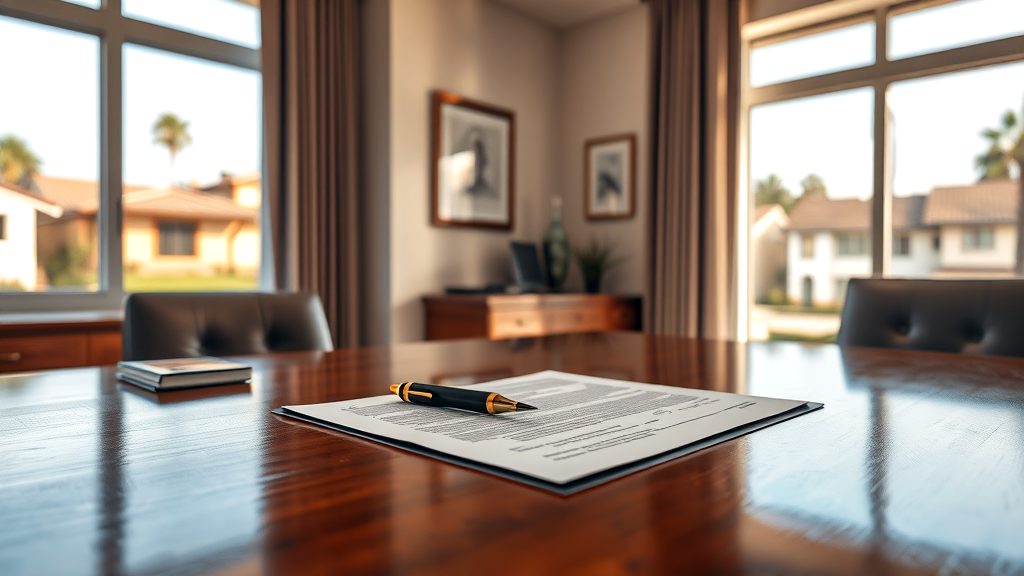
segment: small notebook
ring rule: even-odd
[[[251,378],[251,367],[247,365],[211,357],[199,357],[140,361],[122,361],[118,363],[117,379],[154,391],[187,388],[244,382]]]

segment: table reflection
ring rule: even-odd
[[[911,354],[877,350],[766,344],[749,346],[750,394],[779,395],[800,394],[804,399],[824,401],[826,409],[784,424],[816,431],[813,439],[782,445],[782,430],[766,429],[744,439],[751,451],[747,464],[748,512],[758,521],[798,534],[812,542],[846,542],[850,548],[867,546],[891,560],[925,566],[935,563],[951,569],[980,570],[1024,564],[1024,549],[1019,544],[1024,518],[1014,519],[1012,526],[991,519],[1002,518],[1009,498],[1019,497],[1022,477],[998,472],[1008,469],[1024,470],[1024,452],[1005,450],[1024,438],[1024,390],[1007,387],[1024,368],[1019,361],[986,361],[978,372],[949,371],[949,355]],[[800,475],[780,475],[779,469],[800,470]],[[788,376],[782,380],[766,376],[783,370]],[[800,430],[789,430],[787,438],[801,438]]]

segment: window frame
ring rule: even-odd
[[[961,231],[961,252],[976,253],[990,252],[995,250],[995,227],[990,225],[964,226]],[[986,241],[982,241],[983,237]]]
[[[195,259],[199,257],[198,247],[199,223],[193,220],[158,219],[154,221],[154,227],[156,231],[156,235],[155,258],[182,258]],[[191,243],[191,251],[187,253],[163,253],[163,237],[165,230],[164,226],[172,226],[168,231],[175,234],[179,234],[188,227],[190,229]]]
[[[804,233],[800,235],[801,249],[801,259],[806,260],[810,260],[815,258],[815,235],[811,233]]]
[[[835,242],[835,253],[837,258],[852,258],[861,257],[867,255],[869,243],[867,235],[862,233],[848,233],[840,232],[834,234]]]
[[[43,292],[0,294],[0,306],[4,311],[23,312],[93,310],[119,310],[126,294],[123,284],[122,220],[124,81],[123,53],[127,43],[260,72],[260,50],[128,17],[122,14],[122,0],[102,0],[99,9],[60,0],[0,0],[0,15],[98,37],[99,41],[99,163],[99,209],[97,213],[97,238],[100,257],[97,271],[98,287],[95,292]],[[265,219],[261,217],[261,265],[259,290],[267,289],[268,280],[272,278],[269,236],[266,232]],[[267,186],[263,185],[263,206],[266,206]]]
[[[892,179],[894,169],[892,162],[893,129],[891,116],[888,112],[888,87],[895,82],[1024,61],[1024,52],[1019,49],[1024,34],[897,59],[889,59],[889,16],[958,0],[875,0],[868,8],[861,2],[827,2],[802,10],[744,24],[741,28],[740,51],[740,110],[737,134],[737,163],[739,239],[738,283],[737,338],[742,341],[748,340],[747,329],[752,300],[750,286],[754,264],[750,256],[750,226],[741,224],[752,214],[751,185],[749,171],[750,147],[749,128],[752,109],[756,106],[868,87],[874,89],[873,110],[873,172],[869,225],[871,276],[882,277],[891,275],[893,258]],[[875,24],[875,61],[870,65],[756,87],[750,84],[750,54],[755,45],[785,40],[816,33],[864,20],[871,19]]]
[[[893,238],[893,257],[910,257],[912,249],[912,241],[910,233],[896,233]],[[902,245],[906,245],[906,250],[901,250]]]

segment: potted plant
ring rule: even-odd
[[[592,239],[588,245],[575,251],[576,258],[583,276],[586,293],[599,293],[603,276],[618,263],[618,259],[613,257],[611,245]]]

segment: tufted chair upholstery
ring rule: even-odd
[[[333,346],[321,302],[316,295],[302,293],[138,293],[129,295],[125,302],[123,329],[123,359],[139,360],[210,355],[216,356],[247,355],[282,351],[331,350]]]
[[[1024,280],[912,280],[890,279],[851,279],[847,291],[838,342],[842,346],[857,346],[912,349],[987,355],[1024,356]]]

